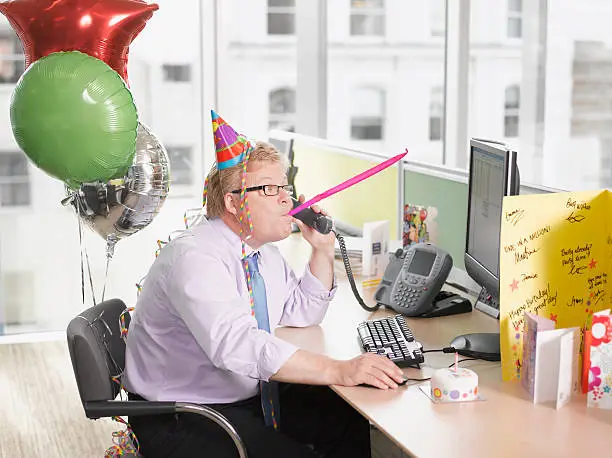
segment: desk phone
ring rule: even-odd
[[[423,315],[434,307],[434,301],[438,295],[448,276],[453,264],[452,258],[449,253],[431,244],[426,243],[412,244],[403,250],[398,250],[392,255],[382,280],[374,296],[378,304],[386,306],[406,316],[416,316]],[[448,301],[446,294],[444,300]],[[457,295],[458,300],[462,299]]]

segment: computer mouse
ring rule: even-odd
[[[450,344],[460,355],[468,357],[490,361],[501,361],[500,348],[500,333],[474,333],[470,334],[461,335],[452,340]]]

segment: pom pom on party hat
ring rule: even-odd
[[[213,110],[211,110],[212,126],[216,152],[217,168],[220,170],[234,166],[240,163],[244,159],[247,149],[253,146],[244,135],[239,134],[224,120]]]

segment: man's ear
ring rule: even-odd
[[[224,197],[224,204],[226,211],[234,215],[238,215],[238,209],[236,205],[236,202],[233,195],[230,193],[226,193]]]

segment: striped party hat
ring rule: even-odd
[[[213,110],[211,110],[212,124],[216,152],[217,168],[220,170],[234,166],[240,163],[244,158],[246,150],[249,148],[250,144],[246,137],[238,133],[228,124]]]

